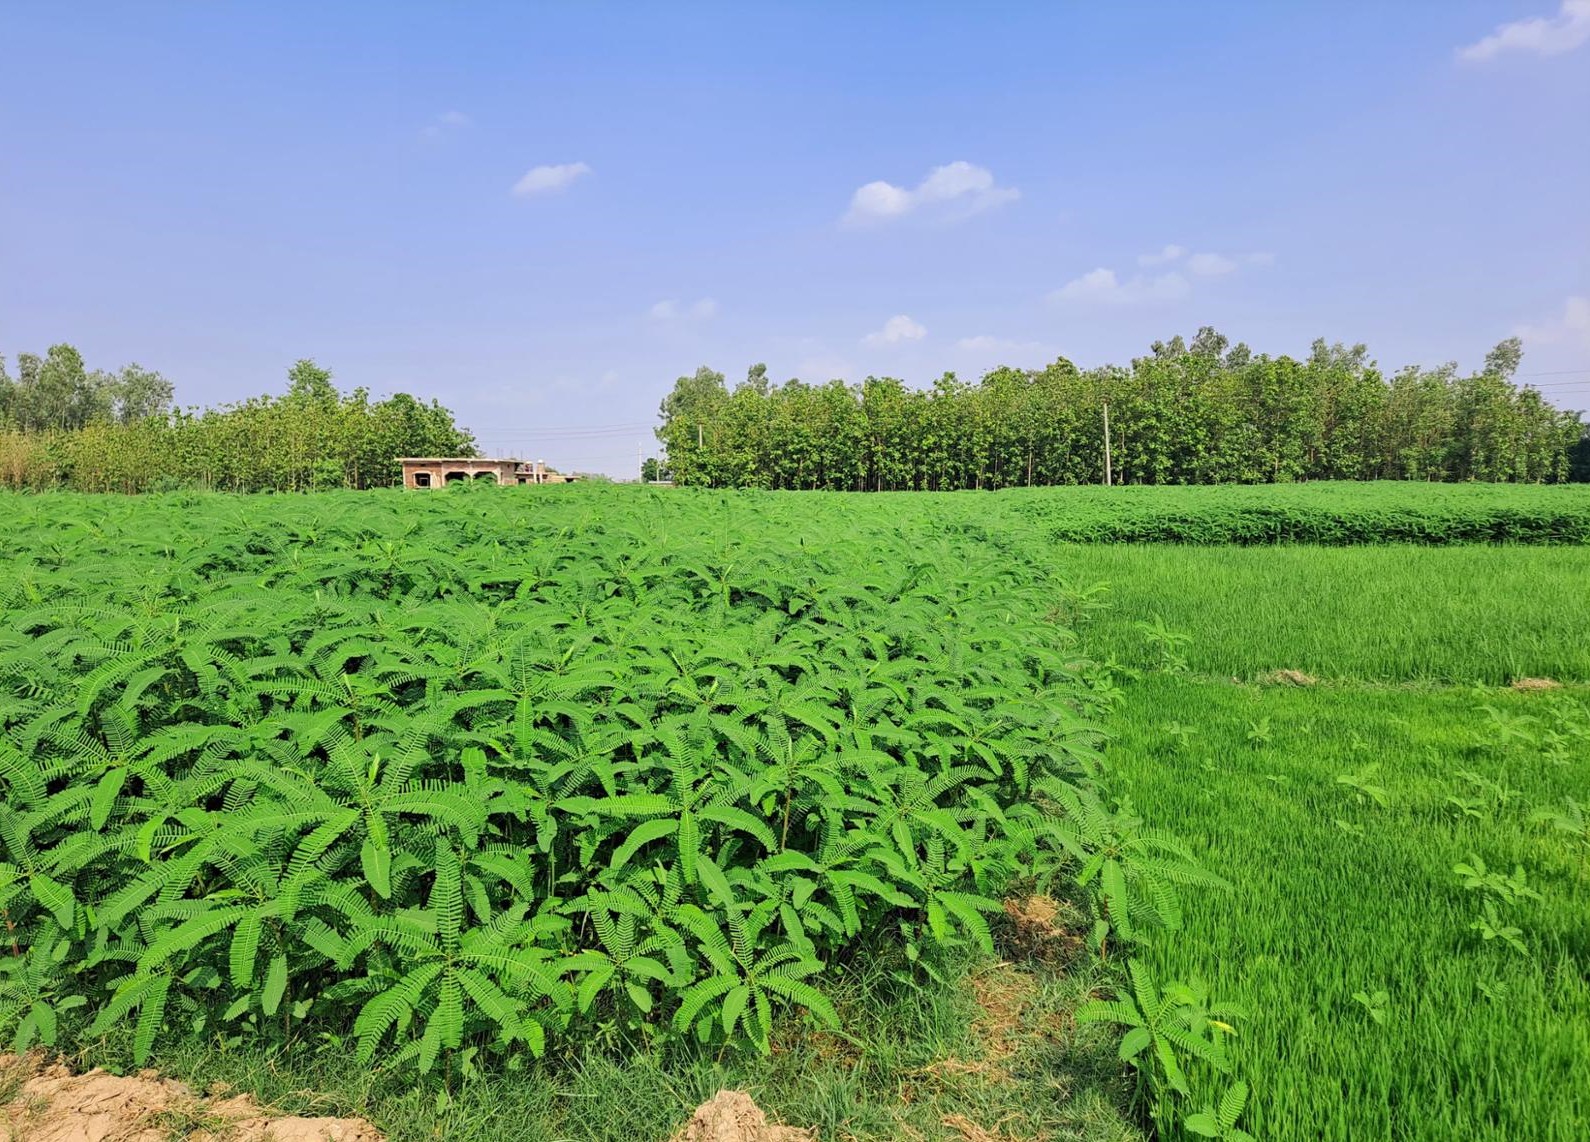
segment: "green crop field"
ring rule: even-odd
[[[747,1085],[775,1115],[833,1138],[1226,1138],[1581,1139],[1590,1123],[1590,833],[1590,498],[1582,489],[1333,484],[1269,488],[1063,489],[980,494],[813,495],[590,487],[290,496],[0,496],[0,1041],[243,1085],[280,1104],[367,1114],[397,1138],[661,1138],[719,1085]],[[1038,948],[1001,903],[1035,891],[1059,898]]]
[[[1287,542],[1318,544],[1584,543],[1590,540],[1590,486],[1317,481],[1312,483],[1247,486],[1167,486],[1090,487],[1010,491],[1001,507],[1034,526],[1045,539],[1076,542],[1163,542],[1242,545]]]
[[[1146,820],[1175,829],[1234,890],[1200,897],[1178,939],[1157,943],[1150,956],[1163,975],[1202,974],[1216,997],[1247,1009],[1237,1067],[1258,1092],[1246,1123],[1262,1139],[1582,1139],[1590,1128],[1590,835],[1590,664],[1585,657],[1590,548],[1174,548],[1145,546],[1069,548],[1059,558],[1074,582],[1108,581],[1114,608],[1096,613],[1089,646],[1142,672],[1126,686],[1108,758],[1114,781]],[[1567,683],[1556,689],[1515,691],[1502,684],[1531,677]],[[1299,670],[1317,681],[1299,686],[1275,674]]]

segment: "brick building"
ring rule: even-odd
[[[447,484],[475,480],[490,480],[499,485],[557,484],[573,482],[574,477],[550,470],[542,460],[530,462],[509,458],[425,458],[399,457],[403,475],[403,487],[411,489],[435,488]]]

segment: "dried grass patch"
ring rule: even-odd
[[[1260,675],[1257,680],[1260,684],[1273,685],[1310,686],[1318,684],[1319,679],[1303,671],[1292,669],[1278,669]]]
[[[1033,1037],[1023,1029],[1028,1011],[1038,996],[1039,984],[1032,974],[1006,962],[999,962],[967,979],[977,1010],[969,1030],[977,1048],[977,1059],[963,1059],[953,1055],[922,1067],[922,1073],[943,1079],[959,1076],[973,1076],[984,1082],[997,1085],[1008,1085],[1016,1082],[1006,1065]]]
[[[1563,683],[1548,677],[1526,677],[1513,680],[1510,685],[1512,690],[1524,692],[1553,690],[1562,688]]]
[[[1036,894],[1009,898],[1001,903],[1008,922],[1005,938],[1016,956],[1035,959],[1051,964],[1069,960],[1082,949],[1084,942],[1078,931],[1083,919],[1081,913],[1068,901],[1060,901],[1049,895]]]
[[[966,1142],[1023,1142],[1020,1136],[1008,1133],[1001,1129],[1010,1116],[995,1123],[992,1129],[982,1127],[964,1115],[952,1114],[941,1118],[941,1125],[956,1130]]]

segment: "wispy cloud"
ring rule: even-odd
[[[1210,252],[1190,252],[1186,246],[1170,244],[1157,251],[1138,255],[1136,263],[1145,268],[1169,267],[1157,273],[1140,273],[1123,278],[1109,267],[1098,267],[1066,283],[1048,296],[1051,301],[1060,302],[1123,305],[1176,301],[1191,294],[1195,279],[1221,277],[1235,273],[1244,265],[1259,267],[1273,264],[1274,256],[1266,252],[1234,256]]]
[[[1535,345],[1566,345],[1585,354],[1586,363],[1590,365],[1590,297],[1570,296],[1565,301],[1560,313],[1538,323],[1521,324],[1513,330],[1525,343],[1526,348]]]
[[[919,211],[928,211],[939,217],[965,217],[1015,200],[1021,195],[1017,189],[997,186],[993,174],[986,168],[964,161],[957,161],[934,168],[915,188],[905,188],[881,180],[863,185],[854,192],[844,221],[852,225],[882,222],[901,218]]]
[[[1186,266],[1191,273],[1201,276],[1220,276],[1234,272],[1238,267],[1238,263],[1231,258],[1216,253],[1195,253],[1187,259]]]
[[[1158,252],[1138,255],[1137,261],[1140,266],[1151,267],[1165,264],[1176,261],[1185,256],[1188,252],[1185,247],[1169,243]]]
[[[430,142],[438,141],[450,134],[468,129],[474,125],[470,116],[461,111],[451,110],[437,115],[427,122],[420,132],[423,139]]]
[[[654,304],[649,311],[649,315],[654,321],[673,322],[687,320],[708,320],[718,313],[718,303],[712,298],[702,298],[688,304],[675,299],[665,299]]]
[[[1544,56],[1560,55],[1574,50],[1590,41],[1590,0],[1563,0],[1555,17],[1537,16],[1500,25],[1489,35],[1474,43],[1458,49],[1457,56],[1461,62],[1480,63],[1509,52],[1520,52]]]
[[[905,341],[916,341],[926,337],[927,331],[925,327],[908,316],[903,314],[893,316],[886,321],[881,329],[868,334],[862,339],[864,344],[875,347],[895,344]]]
[[[567,164],[541,165],[532,168],[512,187],[512,193],[516,196],[524,197],[559,192],[567,188],[580,178],[592,173],[592,168],[582,161]]]
[[[1192,288],[1185,275],[1174,271],[1156,275],[1136,275],[1123,281],[1111,269],[1100,267],[1067,282],[1049,295],[1051,300],[1062,302],[1081,302],[1120,305],[1172,301],[1186,296]]]

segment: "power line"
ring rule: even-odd
[[[651,430],[654,424],[644,424],[595,429],[565,428],[535,429],[517,427],[497,428],[494,435],[501,439],[538,439],[556,437],[595,437],[631,434]]]
[[[549,425],[545,426],[527,425],[515,425],[503,426],[502,430],[511,433],[598,433],[628,431],[652,425],[655,421],[596,425]]]

